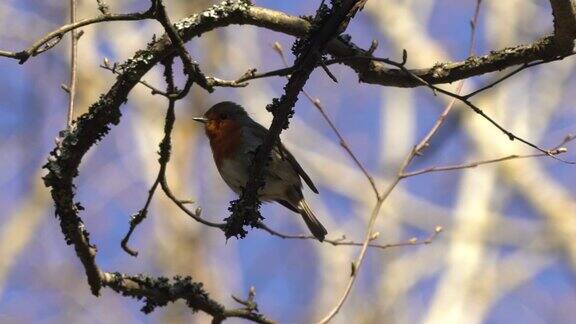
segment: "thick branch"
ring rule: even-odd
[[[161,307],[181,299],[194,311],[202,311],[212,316],[213,322],[220,323],[223,319],[234,317],[246,319],[258,323],[274,323],[274,321],[268,319],[253,308],[226,309],[223,305],[212,299],[203,288],[201,283],[195,282],[189,277],[175,277],[171,280],[162,277],[158,278],[153,278],[142,276],[129,276],[118,273],[109,273],[107,272],[102,274],[102,284],[113,289],[118,293],[138,299],[144,299],[145,304],[141,311],[146,313],[150,313],[157,307]]]
[[[576,1],[572,0],[550,0],[554,19],[554,38],[559,50],[568,53],[572,52],[574,47],[574,41],[576,38]]]
[[[515,46],[493,51],[486,55],[477,57],[472,56],[463,61],[438,63],[429,68],[409,70],[415,75],[432,84],[448,83],[478,75],[502,70],[511,66],[542,60],[546,61],[556,57],[567,55],[558,50],[554,43],[553,38],[549,36],[536,41],[532,44]],[[401,87],[417,87],[423,85],[399,69],[391,68],[380,62],[352,61],[344,62],[358,73],[360,81],[367,83]],[[310,23],[304,19],[287,15],[283,13],[263,8],[251,7],[244,23],[258,26],[296,36],[303,36],[310,27]],[[327,51],[336,58],[355,56],[365,56],[369,54],[351,42],[345,36],[328,42]]]
[[[478,57],[473,56],[463,61],[438,63],[429,68],[413,69],[411,72],[431,84],[449,83],[474,76],[502,70],[511,66],[542,60],[547,61],[551,58],[574,53],[559,50],[552,35],[528,44],[492,51],[486,55]],[[298,37],[304,36],[310,28],[310,23],[305,19],[269,9],[251,6],[244,1],[237,1],[217,5],[204,12],[204,17],[196,15],[184,19],[175,24],[184,42],[213,29],[234,24],[244,24],[257,26]],[[106,21],[150,19],[152,15],[148,12],[122,15],[103,15],[99,17],[83,20],[60,28],[48,34],[25,51],[17,52],[0,51],[0,55],[25,61],[28,57],[36,55],[54,46],[63,35],[73,29],[95,23]],[[380,62],[348,61],[344,63],[353,68],[358,74],[361,82],[400,87],[417,87],[422,85],[401,70],[387,67]],[[330,40],[326,50],[333,56],[338,58],[358,55],[367,56],[366,52],[344,38]],[[574,26],[569,24],[570,18],[562,9],[566,0],[550,0],[553,5],[561,9],[555,10],[557,26]],[[165,46],[164,50],[174,51],[174,47],[166,47],[166,40],[161,38],[156,45]],[[146,65],[142,74],[152,67]],[[214,80],[214,86],[220,85],[218,80]],[[196,23],[203,19],[201,26]],[[559,30],[570,30],[563,27]],[[572,28],[568,34],[574,33]],[[49,42],[51,46],[44,46]]]

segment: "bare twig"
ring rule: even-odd
[[[467,94],[462,96],[463,98],[468,99],[495,86],[511,77],[524,70],[534,66],[551,62],[552,61],[536,61],[534,62],[526,63],[514,69],[510,72],[506,74],[492,82]],[[557,60],[562,59],[561,57]]]
[[[445,166],[438,166],[427,168],[421,170],[410,172],[403,173],[401,176],[402,178],[406,178],[428,173],[460,170],[464,169],[473,168],[484,165],[497,163],[512,160],[548,156],[548,154],[542,153],[537,153],[535,154],[531,154],[521,155],[515,154],[493,159],[472,162]],[[550,150],[550,154],[556,155],[561,154],[567,152],[567,148],[557,148],[559,149]]]
[[[197,63],[193,61],[190,55],[185,47],[182,39],[178,33],[175,27],[170,20],[168,16],[163,2],[159,0],[151,0],[155,9],[155,18],[160,22],[171,41],[183,63],[184,67],[184,71],[187,76],[187,80],[183,90],[178,93],[175,97],[176,99],[180,99],[186,96],[194,82],[195,82],[203,88],[210,92],[214,91],[212,84],[208,82],[207,77],[201,72]]]
[[[76,92],[77,78],[77,46],[79,35],[78,37],[76,31],[74,28],[71,32],[71,49],[70,56],[71,54],[70,63],[70,84],[68,94],[69,92],[69,102],[67,118],[67,126],[71,127],[73,119],[74,113],[74,104]],[[74,24],[76,17],[76,0],[70,0],[70,18],[71,24]]]
[[[511,140],[517,140],[547,155],[552,158],[567,164],[576,164],[574,161],[567,161],[560,158],[528,140],[515,134],[507,129],[498,122],[488,115],[479,107],[469,100],[470,97],[479,93],[479,91],[475,91],[468,95],[462,95],[441,88],[428,82],[415,74],[405,67],[405,62],[398,62],[385,58],[357,57],[340,58],[329,61],[326,64],[332,64],[348,60],[366,60],[383,62],[399,68],[402,71],[423,85],[431,89],[434,93],[439,92],[455,99],[463,103],[469,108],[486,120],[507,136]],[[482,88],[483,91],[489,88],[526,68],[526,67],[538,65],[543,63],[541,60],[525,67],[521,67],[498,80]],[[562,59],[564,57],[556,57],[548,60],[545,62]],[[406,57],[406,52],[404,52],[404,57]]]
[[[371,213],[364,241],[362,247],[356,260],[352,264],[352,272],[344,291],[335,305],[318,323],[323,324],[328,323],[340,310],[350,293],[358,275],[360,267],[362,266],[367,249],[374,234],[374,227],[381,207],[384,202],[402,180],[402,175],[414,158],[420,154],[423,148],[427,147],[430,140],[442,125],[446,117],[451,110],[455,102],[454,98],[445,108],[432,127],[424,137],[409,153],[401,165],[395,177],[379,197]],[[471,25],[471,35],[469,51],[469,55],[472,55],[474,52],[476,36],[476,26],[478,19],[481,0],[477,0],[475,12]],[[464,81],[461,81],[457,89],[457,94],[461,91]],[[401,64],[402,68],[406,62],[406,52],[404,52],[403,59]]]
[[[352,151],[349,145],[326,112],[324,108],[323,108],[319,99],[314,99],[304,88],[302,92],[311,103],[318,109],[322,116],[339,140],[340,145],[341,145],[357,166],[362,172],[369,182],[375,195],[378,200],[379,197],[379,193],[373,177],[369,174],[367,170],[364,166]],[[284,53],[283,49],[280,43],[276,42],[273,44],[273,48],[280,57],[285,67],[289,65]]]
[[[154,95],[158,94],[168,98],[169,94],[152,85],[148,82],[144,80],[141,79],[137,82],[150,89],[152,94]],[[117,67],[117,63],[115,63],[111,64],[107,58],[104,58],[103,62],[100,66],[100,67],[113,73],[114,74],[120,75],[122,71],[119,71]]]
[[[379,243],[374,243],[379,236],[378,232],[372,234],[368,247],[385,250],[390,248],[431,244],[434,240],[443,230],[441,226],[436,226],[435,231],[425,239],[421,240],[414,237],[405,242],[381,244]],[[306,240],[318,240],[312,235],[290,235],[278,232],[270,228],[263,223],[260,223],[258,227],[272,235],[285,239]],[[344,234],[342,237],[335,239],[324,239],[322,243],[326,243],[335,246],[363,246],[364,242],[359,242],[348,240]]]
[[[26,49],[18,52],[0,51],[0,56],[17,59],[21,65],[30,58],[42,53],[52,48],[57,45],[66,33],[70,32],[82,27],[97,23],[117,21],[131,21],[148,19],[153,18],[151,8],[144,12],[139,12],[124,14],[109,14],[103,15],[93,18],[85,19],[62,26],[39,39]]]
[[[128,242],[136,226],[142,222],[146,218],[149,206],[154,195],[156,189],[165,173],[167,162],[169,161],[171,145],[170,142],[171,134],[175,120],[174,106],[177,99],[168,96],[168,106],[165,119],[164,136],[159,146],[160,147],[159,154],[160,156],[159,161],[160,167],[156,178],[148,192],[147,199],[143,208],[137,213],[131,216],[130,225],[129,230],[121,242],[121,247],[129,254],[136,257],[139,253],[128,246]],[[175,89],[172,70],[173,58],[169,57],[162,63],[165,67],[164,75],[167,85],[166,93],[170,94],[174,93]]]

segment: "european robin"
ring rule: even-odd
[[[204,124],[206,134],[209,139],[215,163],[220,175],[229,187],[237,194],[241,194],[241,189],[245,187],[248,180],[250,166],[256,150],[264,141],[268,133],[267,129],[252,119],[241,106],[233,102],[225,101],[212,106],[204,115],[193,119]],[[328,232],[315,216],[305,200],[302,191],[302,179],[315,194],[319,192],[310,178],[305,172],[291,153],[286,149],[282,143],[278,142],[272,150],[270,160],[265,170],[265,186],[258,191],[259,199],[264,202],[274,201],[301,215],[304,221],[311,232],[318,240],[322,241]]]

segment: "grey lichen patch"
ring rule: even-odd
[[[483,56],[483,63],[486,64],[494,62],[503,61],[514,58],[520,58],[524,61],[530,61],[537,57],[546,58],[549,56],[554,56],[554,46],[552,37],[545,37],[529,45],[521,45],[513,47],[509,47],[496,51],[490,51],[489,55]]]
[[[447,63],[436,63],[431,69],[432,76],[435,78],[440,78],[447,77],[450,71],[447,67]]]
[[[184,39],[188,39],[187,34],[196,29],[199,25],[208,24],[213,22],[231,17],[231,16],[245,13],[252,5],[251,1],[247,0],[225,0],[218,4],[216,4],[199,14],[196,14],[190,17],[183,19],[174,25],[178,32]]]
[[[100,124],[105,120],[111,123],[118,123],[120,116],[120,110],[108,109],[112,101],[102,96],[99,101],[92,105],[87,113],[79,117],[69,129],[61,131],[56,139],[56,145],[49,155],[47,163],[42,167],[49,171],[43,178],[45,186],[52,188],[52,194],[56,207],[56,213],[59,217],[62,231],[68,245],[73,243],[74,232],[80,227],[88,244],[88,234],[83,228],[81,220],[78,216],[78,212],[83,209],[79,203],[74,203],[74,187],[71,179],[77,176],[79,164],[83,156],[93,144],[102,139],[110,129],[105,122]]]
[[[537,51],[551,51],[554,47],[554,38],[553,36],[549,36],[541,39],[537,42],[536,42],[530,47],[534,48]]]
[[[471,68],[480,66],[485,61],[485,57],[470,56],[465,60],[464,65]]]
[[[220,304],[211,299],[200,282],[194,282],[190,276],[182,277],[177,275],[171,280],[165,277],[153,278],[141,275],[129,276],[116,272],[114,273],[106,273],[106,285],[125,296],[129,296],[139,300],[143,300],[145,304],[141,310],[145,313],[150,313],[157,307],[161,307],[180,298],[184,299],[193,312],[201,310],[208,311],[214,315],[222,315],[226,309]]]
[[[179,31],[185,30],[197,25],[198,25],[199,15],[200,14],[194,14],[194,15],[183,19],[174,24],[175,28]]]
[[[128,59],[123,63],[118,65],[117,69],[121,72],[119,78],[125,78],[135,82],[141,77],[142,73],[141,71],[146,69],[150,66],[156,64],[159,60],[157,45],[166,39],[164,38],[159,41],[156,41],[155,36],[152,41],[148,43],[146,49],[137,51],[133,57]]]

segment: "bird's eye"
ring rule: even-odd
[[[221,113],[219,116],[221,120],[224,120],[228,118],[228,115],[225,113]]]

